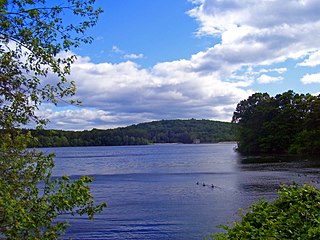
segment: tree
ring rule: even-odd
[[[320,152],[320,141],[319,137],[320,131],[320,94],[317,97],[309,95],[305,95],[304,100],[301,105],[303,118],[304,120],[302,125],[302,129],[294,138],[293,144],[290,147],[290,151],[294,153],[314,155],[315,156],[319,156]]]
[[[320,143],[316,137],[319,133],[320,111],[319,97],[313,96],[309,94],[297,94],[290,90],[271,98],[267,93],[255,93],[246,100],[241,101],[237,106],[233,116],[233,122],[239,125],[238,129],[239,139],[238,148],[239,152],[246,154],[277,153],[300,153],[316,155],[320,152]]]
[[[53,1],[41,0],[0,0],[0,127],[1,131],[0,142],[0,225],[1,237],[6,237],[10,239],[57,239],[65,230],[68,223],[57,220],[58,216],[65,213],[82,215],[87,214],[89,219],[93,219],[94,214],[101,211],[106,204],[95,205],[88,184],[93,180],[85,176],[72,182],[68,177],[52,179],[52,170],[54,166],[53,156],[26,149],[27,144],[34,139],[28,134],[24,134],[18,129],[23,125],[34,122],[39,127],[43,127],[48,120],[37,115],[36,111],[43,102],[50,102],[56,104],[63,98],[74,95],[75,91],[74,83],[67,80],[71,65],[75,60],[76,56],[69,54],[72,49],[77,47],[82,43],[90,43],[93,39],[85,35],[86,30],[96,24],[98,17],[102,10],[94,7],[95,0],[70,0],[60,1],[54,5]],[[50,82],[48,78],[49,74],[55,76],[55,80]],[[69,103],[75,103],[73,99],[69,99]],[[64,18],[69,18],[66,22]]]
[[[320,197],[320,191],[314,187],[306,185],[300,187],[295,183],[291,186],[285,186],[284,184],[279,192],[279,196],[274,202],[270,203],[263,199],[252,205],[247,213],[241,214],[241,221],[234,222],[232,226],[225,225],[221,227],[227,231],[224,233],[214,234],[210,237],[217,240],[240,239],[311,239],[320,239],[320,233],[319,223],[320,217],[320,209],[319,205]]]
[[[270,96],[266,93],[255,93],[246,100],[241,101],[237,106],[233,116],[232,122],[239,124],[238,132],[239,138],[238,151],[245,153],[252,153],[260,151],[261,137],[265,135],[263,131],[263,124],[271,118],[272,118],[275,113],[274,102]]]
[[[92,8],[95,0],[64,0],[64,4],[52,5],[52,1],[42,0],[1,0],[0,5],[1,9],[0,16],[0,64],[1,68],[0,77],[0,102],[1,106],[0,119],[0,123],[2,127],[6,127],[19,126],[19,124],[27,124],[31,119],[39,123],[44,123],[45,121],[34,114],[36,110],[43,101],[48,101],[57,104],[58,100],[64,97],[72,95],[76,92],[74,82],[68,82],[67,77],[70,72],[71,65],[75,60],[75,55],[63,56],[62,52],[67,52],[83,43],[90,43],[93,39],[85,35],[85,31],[96,24],[101,9]],[[58,80],[55,84],[47,82],[46,78],[49,73],[54,74]],[[62,17],[69,17],[67,22],[74,21],[68,24],[63,24],[65,19]]]

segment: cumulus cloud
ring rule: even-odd
[[[301,82],[304,84],[319,83],[320,83],[320,73],[315,73],[317,74],[307,74],[302,77]]]
[[[278,82],[284,79],[282,78],[284,77],[279,76],[277,77],[271,76],[264,74],[263,74],[257,79],[258,83],[265,83],[263,84],[268,83]]]
[[[312,53],[311,53],[306,60],[305,59],[302,63],[298,64],[299,66],[314,67],[320,65],[320,50],[317,51]]]
[[[151,121],[153,119],[148,119],[148,115],[138,114],[129,117],[123,113],[119,113],[114,115],[110,112],[98,109],[92,108],[85,108],[81,107],[68,109],[66,108],[61,109],[58,111],[53,110],[50,106],[44,106],[36,113],[40,116],[44,116],[50,120],[47,126],[48,129],[59,129],[78,130],[82,130],[86,129],[89,130],[94,128],[103,129],[107,129],[127,126],[133,123],[139,123],[145,121]]]
[[[224,82],[214,74],[203,75],[199,72],[193,70],[194,67],[192,61],[183,60],[174,62],[160,63],[149,69],[140,68],[136,63],[129,61],[116,64],[106,63],[95,64],[88,58],[84,58],[78,55],[78,59],[72,67],[72,79],[76,81],[78,98],[82,99],[85,112],[70,110],[55,113],[47,114],[52,119],[64,119],[59,122],[72,124],[71,119],[83,118],[86,122],[81,123],[87,128],[94,125],[93,121],[107,127],[107,122],[101,123],[103,115],[112,125],[114,122],[126,124],[155,120],[184,118],[182,119],[197,118],[216,119],[230,121],[232,111],[239,100],[243,99],[252,92],[238,88],[236,83],[228,82]]]
[[[241,27],[244,26],[249,26],[255,29],[271,29],[283,25],[303,25],[307,23],[316,22],[319,20],[318,13],[320,9],[319,2],[316,0],[301,1],[297,0],[290,0],[283,4],[281,0],[263,0],[259,1],[245,0],[203,0],[193,2],[199,5],[189,11],[189,15],[197,19],[200,25],[198,33],[207,35],[220,34],[227,31],[235,26]]]
[[[295,0],[286,1],[286,5],[281,0],[263,0],[259,1],[245,0],[190,0],[196,5],[187,13],[199,22],[198,36],[207,35],[220,38],[220,42],[185,59],[168,62],[161,62],[147,69],[139,66],[132,61],[145,55],[128,53],[116,46],[112,47],[112,52],[122,55],[127,61],[115,64],[106,62],[94,63],[89,58],[80,56],[72,67],[71,78],[76,81],[78,98],[83,101],[83,109],[64,110],[59,112],[48,112],[49,116],[58,124],[86,128],[93,126],[107,126],[122,125],[153,120],[200,118],[230,121],[235,107],[238,102],[254,92],[249,88],[255,81],[262,84],[278,82],[283,80],[282,74],[289,70],[285,67],[274,67],[275,64],[284,62],[289,59],[303,62],[296,67],[319,65],[320,37],[320,1],[316,0],[301,1]],[[319,83],[320,74],[307,74],[301,80],[302,84]]]
[[[320,2],[316,0],[302,1],[291,0],[284,3],[278,0],[245,1],[233,0],[226,1],[216,0],[204,0],[198,2],[198,6],[189,11],[189,15],[193,17],[198,21],[200,26],[198,30],[198,35],[204,35],[221,36],[221,43],[210,49],[207,53],[207,57],[211,58],[215,56],[221,57],[228,63],[234,64],[237,63],[241,64],[268,65],[277,62],[281,62],[291,58],[296,59],[306,56],[309,52],[320,48],[320,43],[318,40],[320,33],[320,24],[318,13],[320,10]]]

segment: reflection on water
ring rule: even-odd
[[[79,218],[72,218],[71,222],[72,226],[67,233],[66,238],[81,239],[200,239],[204,236],[217,230],[216,225],[233,221],[238,208],[245,208],[263,196],[271,200],[275,197],[280,184],[294,181],[302,183],[312,180],[318,180],[320,163],[317,159],[293,159],[286,157],[243,157],[233,151],[234,144],[183,145],[177,144],[163,144],[159,145],[122,147],[105,147],[63,148],[43,149],[48,152],[54,151],[57,155],[54,176],[61,176],[65,174],[75,177],[86,174],[92,176],[95,180],[92,186],[92,191],[97,202],[107,201],[108,207],[93,223]]]
[[[318,185],[320,173],[320,162],[319,158],[315,158],[291,156],[262,156],[258,157],[240,157],[238,166],[239,170],[239,188],[245,193],[252,193],[259,197],[264,197],[268,199],[274,198],[274,194],[279,188],[279,186],[285,183],[289,184],[296,182],[300,184],[307,183]]]
[[[273,166],[277,167],[277,168],[281,166],[289,168],[297,168],[300,166],[304,168],[318,168],[320,167],[320,163],[319,158],[313,157],[301,156],[285,155],[281,155],[279,156],[244,156],[240,158],[239,159],[239,165],[244,167],[248,164],[251,164],[256,167],[260,167],[264,165],[269,166]]]

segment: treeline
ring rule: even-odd
[[[128,145],[143,145],[155,143],[214,143],[222,141],[235,141],[235,125],[231,123],[206,120],[198,120],[193,119],[189,120],[166,120],[143,123],[122,128],[103,130],[96,129],[81,131],[46,130],[24,130],[26,131],[30,131],[35,140],[29,147],[54,147],[77,146],[105,146]]]
[[[273,97],[266,93],[255,93],[246,100],[241,101],[238,105],[234,113],[232,123],[238,123],[238,135],[239,141],[238,148],[239,152],[246,154],[277,153],[288,153],[299,154],[320,155],[320,96],[315,96],[308,94],[297,94],[292,91],[288,91]]]

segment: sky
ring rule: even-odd
[[[96,4],[104,10],[96,26],[88,32],[94,39],[94,43],[72,50],[78,59],[72,66],[70,79],[75,81],[77,88],[76,98],[82,101],[82,106],[72,106],[61,103],[58,107],[44,103],[38,113],[50,119],[47,129],[81,130],[95,128],[105,129],[164,119],[206,119],[230,122],[237,104],[256,92],[267,92],[272,96],[290,90],[300,93],[320,94],[320,0],[137,0],[97,0]]]

